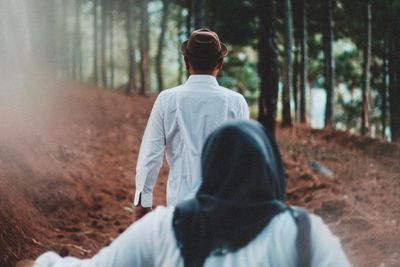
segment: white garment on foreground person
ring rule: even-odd
[[[153,190],[163,159],[165,148],[170,169],[167,186],[167,205],[174,205],[183,200],[193,197],[197,191],[201,182],[200,165],[200,155],[206,137],[215,129],[226,121],[236,119],[249,119],[248,105],[242,95],[219,85],[215,77],[208,75],[191,75],[183,85],[161,92],[154,105],[142,140],[136,170],[136,189],[134,201],[136,207],[140,201],[142,207],[152,207]]]
[[[36,260],[34,267],[130,267],[163,266],[167,267],[174,266],[183,266],[183,261],[173,232],[172,221],[174,207],[159,207],[131,226],[107,247],[102,249],[98,254],[91,259],[82,260],[70,257],[62,258],[52,252],[45,253]],[[246,246],[235,252],[219,256],[209,256],[205,262],[205,267],[218,266],[244,266],[293,267],[297,266],[295,240],[297,233],[297,227],[289,210],[274,217],[259,235]],[[344,267],[351,266],[343,252],[339,241],[317,215],[310,215],[311,223],[312,267]]]

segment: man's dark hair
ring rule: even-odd
[[[188,56],[187,55],[187,60],[195,71],[203,72],[207,73],[211,73],[217,65],[218,63],[222,61],[222,58],[210,59],[199,59]]]

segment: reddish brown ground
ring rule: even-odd
[[[10,267],[19,259],[36,256],[42,252],[50,249],[62,254],[81,257],[93,255],[103,246],[109,243],[132,222],[134,216],[130,203],[134,189],[133,178],[139,144],[154,97],[125,96],[114,92],[63,84],[48,83],[39,89],[8,92],[0,92],[0,266]],[[350,136],[344,133],[311,130],[303,127],[298,127],[292,130],[278,130],[277,134],[287,170],[288,180],[288,202],[308,208],[321,216],[341,239],[348,255],[355,266],[400,266],[400,236],[399,232],[400,204],[400,147],[380,141]],[[309,160],[316,160],[332,169],[335,174],[332,179],[312,171],[308,165]],[[167,169],[164,165],[155,193],[155,204],[164,204],[164,191]]]

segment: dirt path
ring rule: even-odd
[[[63,255],[90,256],[109,243],[132,222],[133,212],[130,203],[134,190],[133,176],[139,145],[154,97],[127,97],[121,94],[97,89],[59,84],[53,84],[31,95],[17,93],[0,98],[0,111],[2,122],[0,129],[0,266],[11,266],[22,257],[33,257],[50,248]],[[320,215],[340,237],[352,262],[357,266],[400,266],[399,225],[400,203],[399,194],[400,179],[399,148],[379,142],[350,137],[344,134],[331,133],[300,128],[293,130],[278,130],[278,138],[285,162],[288,179],[288,202],[306,207]],[[155,205],[164,204],[167,169],[164,165],[155,192]],[[332,169],[335,175],[331,178],[313,172],[308,165],[309,160],[316,160]],[[1,99],[8,99],[2,104]]]
[[[280,131],[278,139],[286,160],[289,174],[289,201],[306,207],[323,217],[324,221],[328,222],[335,233],[340,236],[348,255],[355,266],[400,266],[400,239],[399,228],[400,208],[399,204],[400,198],[400,147],[381,141],[352,136],[342,133],[314,130],[300,127],[293,130]],[[325,177],[320,173],[312,172],[308,163],[313,160],[317,161],[330,168],[335,173],[332,178]],[[309,182],[300,182],[305,180]]]

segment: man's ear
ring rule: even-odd
[[[188,69],[189,69],[190,63],[189,58],[186,56],[184,56],[184,61]]]
[[[217,65],[217,69],[220,70],[222,69],[223,63],[223,58],[222,58],[218,60]]]
[[[189,60],[187,56],[184,56],[184,60],[186,68],[187,71],[190,72],[190,65]]]

